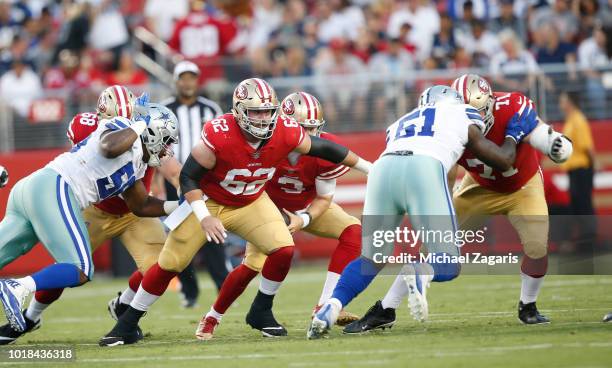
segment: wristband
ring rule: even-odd
[[[139,136],[146,130],[147,126],[146,122],[141,120],[138,120],[128,127],[131,129]]]
[[[357,162],[353,167],[354,169],[359,171],[367,175],[368,175],[369,172],[372,166],[372,163],[366,160],[359,157]]]
[[[312,217],[309,212],[303,212],[298,215],[302,218],[303,222],[302,228],[306,228],[310,223],[312,219]]]
[[[197,200],[195,201],[190,203],[193,212],[200,222],[205,218],[211,215],[207,208],[205,203],[204,200]]]
[[[163,208],[165,213],[168,215],[170,215],[173,211],[177,209],[179,205],[179,201],[165,201],[163,204]]]

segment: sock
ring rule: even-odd
[[[44,310],[51,304],[60,297],[63,292],[64,288],[55,289],[36,291],[34,296],[31,300],[29,305],[25,313],[25,316],[32,321],[38,321],[40,318]]]
[[[271,310],[273,305],[274,295],[266,294],[259,290],[251,306],[251,310],[252,309]]]
[[[548,259],[547,255],[539,259],[535,259],[524,255],[521,264],[521,291],[520,300],[525,304],[535,302],[539,294],[544,277],[547,271]]]
[[[151,266],[145,274],[136,294],[130,304],[135,309],[142,312],[147,311],[152,304],[165,292],[170,282],[178,273],[164,270],[156,263],[155,265]]]
[[[457,277],[461,270],[461,264],[452,262],[436,262],[428,264],[431,268],[431,273],[428,274],[434,275],[433,276],[432,282],[445,282],[450,281]],[[449,253],[439,253],[434,255],[441,257]]]
[[[290,268],[294,250],[294,246],[289,246],[278,249],[268,256],[262,269],[262,279],[259,288],[260,292],[269,295],[275,295],[288,273]]]
[[[531,276],[525,274],[521,271],[521,286],[520,301],[526,304],[536,302],[538,296],[544,279],[543,277],[535,278]]]
[[[125,331],[134,332],[137,326],[139,321],[146,312],[136,309],[130,305],[126,310],[120,317],[112,331]]]
[[[30,289],[31,292],[38,290],[45,290],[78,286],[80,283],[80,270],[76,265],[65,263],[57,263],[46,267],[40,271],[30,276],[35,283],[34,290]],[[17,280],[25,286],[24,282],[28,282],[27,277],[22,279]]]
[[[244,291],[250,282],[258,273],[255,271],[242,264],[229,273],[222,285],[216,300],[211,309],[211,311],[216,311],[221,317],[231,305]]]
[[[346,227],[339,237],[339,242],[333,254],[332,254],[328,268],[328,271],[339,274],[343,271],[347,264],[358,257],[361,252],[361,232],[362,230],[361,225],[356,224]]]
[[[371,283],[380,270],[371,260],[361,257],[348,264],[342,273],[335,289],[332,294],[332,298],[338,299],[344,308],[348,304]]]
[[[399,307],[402,300],[409,292],[408,288],[403,278],[403,274],[401,272],[395,279],[393,283],[385,296],[382,301],[382,307],[386,309],[387,308],[391,308],[396,309]]]
[[[36,284],[34,279],[30,276],[28,276],[21,278],[15,280],[18,282],[22,285],[31,293],[36,291]]]
[[[339,273],[328,271],[321,295],[317,305],[323,305],[331,296],[333,291],[337,284],[340,277]]]
[[[223,314],[216,311],[214,307],[211,307],[210,311],[206,314],[205,318],[212,317],[214,318],[220,323],[223,316]]]
[[[123,304],[130,304],[134,297],[142,281],[143,277],[142,273],[140,271],[136,270],[130,277],[128,281],[128,287],[120,294],[119,302]]]

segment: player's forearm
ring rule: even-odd
[[[100,141],[100,150],[102,155],[107,158],[115,158],[122,154],[130,149],[134,143],[146,129],[146,123],[143,121],[136,121],[126,128],[110,132],[104,133]]]
[[[311,221],[315,220],[323,214],[330,207],[333,197],[330,195],[326,196],[322,196],[318,195],[313,201],[309,207],[307,211],[311,217]]]
[[[312,156],[320,158],[337,164],[339,163],[353,168],[366,174],[368,174],[371,164],[370,162],[361,158],[347,148],[341,145],[331,141],[317,137],[310,137],[310,146],[306,154]]]
[[[178,201],[164,201],[157,198],[151,196],[147,196],[143,201],[133,208],[130,208],[135,215],[139,217],[156,217],[165,216],[172,212],[178,205]]]
[[[487,139],[483,139],[473,146],[469,148],[476,156],[479,159],[485,164],[503,172],[511,169],[514,164],[516,157],[516,142],[511,138],[506,138],[502,146],[498,146]]]

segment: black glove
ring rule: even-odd
[[[8,183],[9,179],[8,171],[2,166],[0,166],[0,188],[4,187]]]

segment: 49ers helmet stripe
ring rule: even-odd
[[[127,110],[127,94],[123,87],[118,85],[115,85],[112,87],[114,92],[115,96],[119,102],[118,111],[119,116],[125,117],[129,117]]]
[[[262,101],[270,100],[271,98],[270,87],[267,82],[264,81],[258,78],[253,78],[257,85],[257,88],[260,94]]]
[[[300,91],[300,95],[303,98],[306,105],[307,110],[308,114],[307,117],[308,119],[312,119],[313,118],[312,113],[312,104],[311,102],[305,93],[301,92]]]

